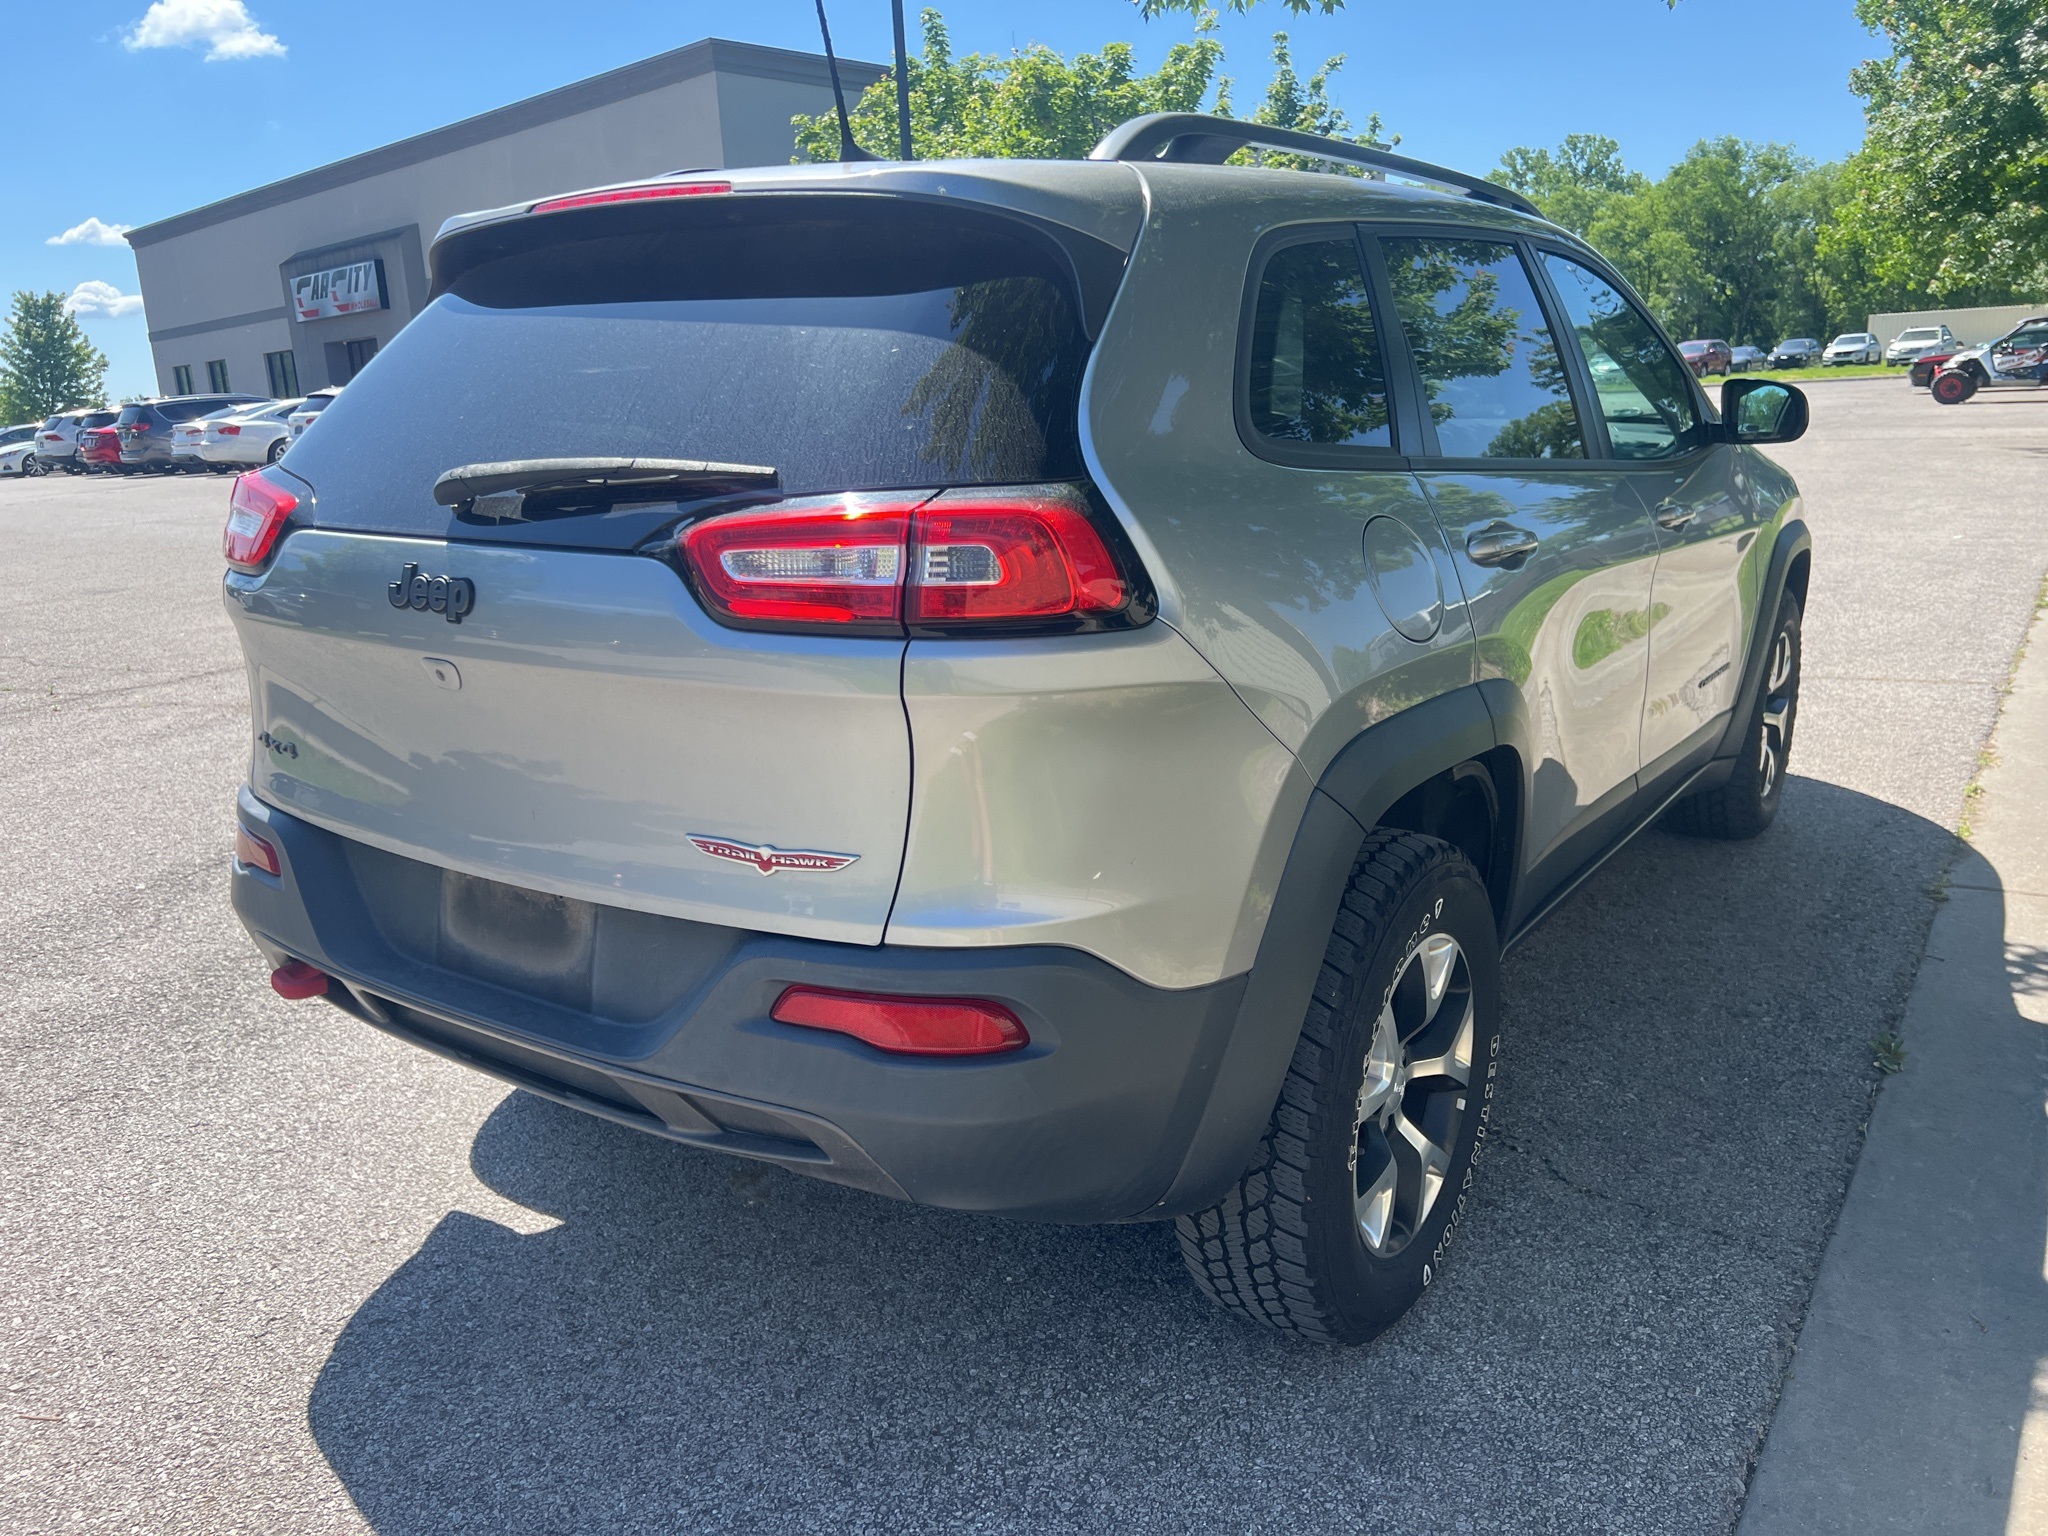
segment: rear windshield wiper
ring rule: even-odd
[[[433,487],[434,501],[474,517],[511,521],[611,506],[618,503],[691,499],[778,488],[780,475],[774,467],[662,458],[593,457],[589,458],[542,458],[469,464],[450,469],[438,477]]]

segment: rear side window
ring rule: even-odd
[[[809,195],[712,198],[555,214],[458,237],[436,255],[438,295],[325,410],[326,422],[292,449],[292,471],[317,487],[323,525],[439,533],[458,530],[430,493],[438,475],[462,464],[529,458],[631,455],[773,467],[785,494],[1077,479],[1083,472],[1078,439],[1078,391],[1089,348],[1061,250],[1029,226],[988,212],[895,199]],[[517,536],[462,524],[463,537]]]
[[[1248,360],[1247,398],[1250,426],[1260,436],[1280,442],[1385,449],[1394,448],[1382,349],[1355,238],[1349,234],[1282,246],[1269,257],[1255,297]]]
[[[1512,245],[1498,242],[1428,237],[1382,237],[1394,302],[1424,388],[1426,405],[1443,457],[1462,458],[1575,459],[1585,455],[1582,433],[1556,343],[1549,331],[1529,277]]]
[[[1592,378],[1598,407],[1606,423],[1611,452],[1617,459],[1650,460],[1686,453],[1704,443],[1704,429],[1684,363],[1675,358],[1646,319],[1598,274],[1567,258],[1547,251],[1542,258]]]

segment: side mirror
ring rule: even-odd
[[[1746,444],[1788,443],[1801,437],[1809,424],[1809,404],[1803,392],[1789,383],[1757,379],[1730,379],[1722,386],[1721,401],[1724,434],[1729,441]]]

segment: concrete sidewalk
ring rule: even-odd
[[[1862,1154],[1821,1270],[1783,1395],[1750,1485],[1741,1536],[1886,1531],[1993,1533],[2048,1532],[2048,1117],[2048,698],[2048,611],[2038,614],[1992,741],[1996,758],[1969,813],[1971,841],[1953,867],[1904,1019],[1905,1067],[1879,1094]]]

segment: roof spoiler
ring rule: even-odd
[[[1467,197],[1541,218],[1543,213],[1523,195],[1483,179],[1437,165],[1339,139],[1237,120],[1192,113],[1153,113],[1130,119],[1109,132],[1090,153],[1091,160],[1220,164],[1241,149],[1256,146],[1328,161],[1363,165],[1379,173],[1379,180],[1389,174],[1455,190]]]

